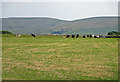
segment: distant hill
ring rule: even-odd
[[[104,35],[111,31],[117,31],[118,29],[118,17],[95,17],[83,19],[76,20],[72,21],[68,21],[51,18],[39,17],[33,17],[27,18],[27,17],[25,18],[2,18],[2,28],[3,30],[7,30],[12,32],[14,33],[25,34],[29,34],[35,32],[33,33],[40,34],[46,33],[55,34],[77,34],[77,33],[82,35],[85,34],[104,34]]]

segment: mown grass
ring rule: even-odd
[[[3,72],[2,76],[3,80],[118,80],[118,40],[113,38],[99,38],[101,39],[95,38],[80,38],[76,39],[68,38],[64,38],[60,36],[38,36],[35,38],[26,35],[19,37],[12,36],[8,35],[4,35],[2,38],[2,62]]]

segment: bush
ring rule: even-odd
[[[120,35],[120,32],[112,31],[110,33],[109,31],[107,35]]]
[[[12,32],[8,31],[0,31],[0,34],[14,34]]]

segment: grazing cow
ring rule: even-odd
[[[90,38],[92,38],[93,37],[94,39],[94,35],[90,34]]]
[[[101,35],[94,35],[94,38],[103,38],[103,36]]]
[[[87,35],[87,37],[90,37],[90,35]]]
[[[100,38],[100,36],[98,35],[95,37]]]
[[[31,35],[35,38],[36,36],[33,32]]]
[[[72,38],[75,38],[75,35],[72,35]]]
[[[76,37],[77,38],[80,36],[77,34]]]
[[[97,38],[96,34],[94,37],[95,38]]]
[[[86,38],[85,34],[84,36],[83,34],[83,38]]]
[[[92,38],[92,34],[90,34],[90,38]]]
[[[20,37],[21,35],[20,34],[16,34],[16,36]]]
[[[67,35],[66,38],[70,37],[70,35]]]

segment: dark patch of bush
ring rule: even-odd
[[[120,38],[120,35],[108,35],[106,36],[104,37],[106,38]]]
[[[0,31],[0,34],[14,34],[12,32],[8,31]]]
[[[120,35],[120,32],[112,31],[110,33],[109,31],[107,35]]]

